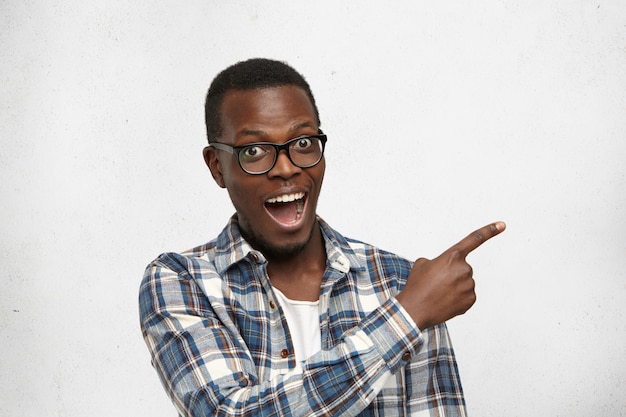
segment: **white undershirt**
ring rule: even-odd
[[[297,362],[303,361],[321,350],[321,338],[319,316],[319,301],[302,301],[289,299],[280,291],[274,287],[274,291],[285,315],[289,328]]]

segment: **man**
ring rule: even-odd
[[[327,138],[320,128],[320,118],[311,89],[302,76],[283,62],[254,58],[229,67],[214,79],[206,99],[206,121],[209,145],[204,149],[204,159],[217,185],[227,190],[236,212],[217,239],[184,253],[164,253],[148,266],[140,290],[141,326],[155,367],[179,414],[186,416],[228,416],[247,415],[270,416],[465,416],[465,404],[452,346],[444,322],[470,308],[475,300],[472,270],[464,258],[486,240],[505,229],[501,221],[479,229],[434,260],[409,261],[366,244],[342,236],[315,214],[325,168],[324,151]]]

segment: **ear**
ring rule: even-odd
[[[216,150],[212,147],[208,146],[203,149],[203,154],[205,162],[209,169],[215,181],[220,188],[225,188],[225,184],[221,167]]]

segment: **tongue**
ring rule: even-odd
[[[293,202],[283,203],[276,203],[266,204],[266,207],[271,216],[281,223],[290,223],[296,221],[298,216],[297,209],[297,202]]]

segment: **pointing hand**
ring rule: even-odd
[[[403,290],[395,297],[407,311],[421,330],[441,323],[466,312],[474,303],[476,299],[472,267],[466,261],[467,255],[489,239],[501,233],[506,227],[504,222],[496,222],[483,227],[475,231],[431,261],[423,258],[416,260]]]

